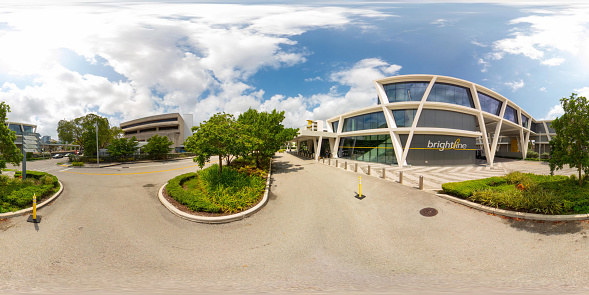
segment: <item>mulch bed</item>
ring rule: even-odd
[[[233,213],[211,213],[207,212],[195,211],[192,210],[186,206],[180,203],[168,195],[167,192],[166,188],[164,186],[163,192],[162,192],[165,199],[171,204],[179,210],[185,213],[186,213],[199,216],[212,217],[226,216],[236,214],[247,210],[255,206],[259,203],[260,203],[263,198],[262,196],[256,203],[244,210]]]

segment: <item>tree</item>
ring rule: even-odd
[[[100,144],[100,148],[105,148],[112,140],[116,131],[112,131],[112,128],[109,127],[109,123],[107,118],[94,114],[88,114],[84,116],[76,118],[70,121],[64,120],[59,121],[57,130],[59,139],[67,143],[73,143],[81,146],[85,153],[95,153],[96,149],[96,125],[98,122],[98,140]]]
[[[143,149],[147,154],[155,158],[162,159],[171,151],[170,145],[174,143],[165,136],[160,136],[156,134],[149,138],[147,141],[148,142]]]
[[[134,135],[132,138],[128,140],[125,138],[117,138],[113,139],[111,143],[107,148],[110,155],[116,158],[121,158],[128,157],[132,155],[136,152],[138,143]]]
[[[6,162],[10,163],[18,167],[23,158],[22,152],[18,149],[15,143],[14,143],[17,137],[14,131],[10,130],[6,124],[0,124],[0,168],[6,168]],[[0,102],[0,118],[1,122],[6,122],[6,117],[10,110],[9,105],[4,102]]]
[[[551,174],[557,169],[562,169],[564,164],[577,168],[579,176],[579,186],[581,186],[583,181],[582,176],[582,172],[589,173],[589,101],[584,97],[574,93],[568,98],[563,98],[560,100],[565,114],[552,121],[551,127],[555,129],[556,136],[551,139],[550,144],[551,149],[549,162]]]
[[[251,108],[237,118],[237,122],[243,129],[245,134],[243,134],[244,146],[246,150],[246,154],[251,154],[255,157],[257,166],[261,168],[262,160],[271,158],[281,147],[286,141],[290,140],[296,136],[298,130],[291,128],[286,128],[282,125],[285,111],[279,112],[275,109],[271,112],[260,112]]]
[[[184,144],[187,150],[196,154],[194,160],[202,168],[207,160],[214,155],[219,156],[219,175],[221,175],[223,166],[223,159],[239,153],[240,139],[237,125],[233,116],[225,113],[218,113],[210,117],[208,121],[204,121],[198,126],[192,127],[193,135],[187,138]]]

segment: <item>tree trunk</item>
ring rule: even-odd
[[[223,159],[221,155],[217,156],[219,157],[219,177],[221,177],[223,161]]]
[[[582,186],[582,166],[580,163],[578,166],[579,182],[579,186]]]

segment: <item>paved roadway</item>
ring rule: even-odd
[[[157,189],[171,177],[197,169],[190,160],[160,164],[139,164],[99,169],[85,168],[68,169],[54,165],[58,160],[30,162],[28,168],[48,171],[58,176],[65,186],[65,191],[53,204],[40,210],[43,220],[37,227],[26,221],[25,215],[0,222],[0,293],[21,292],[60,294],[144,293],[159,294],[170,292],[181,294],[213,292],[346,293],[355,292],[366,293],[383,292],[399,294],[432,292],[487,293],[491,292],[520,293],[589,292],[588,223],[542,223],[499,218],[458,205],[406,186],[372,177],[362,177],[362,193],[368,197],[362,200],[355,199],[359,174],[280,153],[275,160],[270,200],[266,207],[248,219],[227,224],[213,225],[195,223],[178,218],[162,206],[157,199]],[[435,207],[440,213],[434,217],[423,217],[418,212],[425,207]]]

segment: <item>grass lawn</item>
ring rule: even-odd
[[[32,206],[33,195],[36,194],[38,203],[44,199],[52,195],[59,190],[59,183],[56,177],[48,173],[32,171],[27,171],[27,179],[23,181],[20,177],[22,176],[22,172],[17,171],[14,179],[4,175],[0,175],[0,213],[14,212]]]
[[[582,187],[578,186],[578,179],[573,175],[569,177],[557,175],[553,176],[545,175],[537,175],[529,173],[513,172],[505,176],[459,182],[446,183],[442,185],[443,191],[448,194],[492,207],[523,212],[546,214],[576,214],[589,213],[589,182],[585,181]]]
[[[267,171],[243,167],[239,168],[224,166],[222,176],[218,175],[218,164],[212,166],[194,173],[189,173],[178,176],[170,180],[166,188],[167,194],[181,204],[186,206],[193,211],[215,213],[235,213],[247,210],[259,202],[263,196],[265,186]]]

